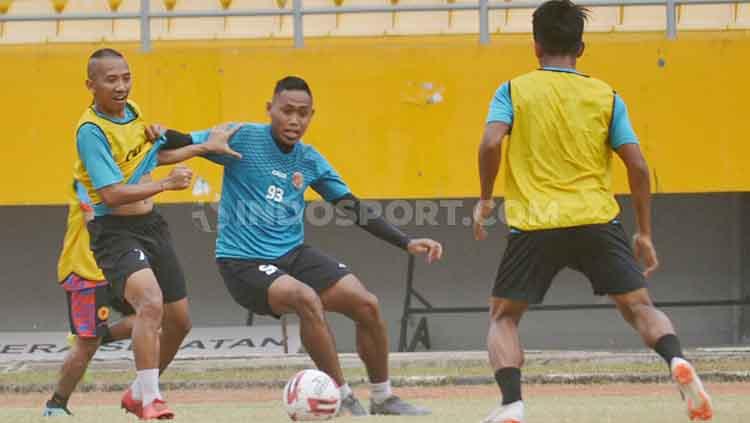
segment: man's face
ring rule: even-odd
[[[92,92],[96,106],[103,112],[112,115],[119,115],[124,111],[126,104],[132,85],[131,75],[128,64],[123,58],[113,57],[96,59],[90,64],[89,71],[89,78],[86,82],[87,88]]]
[[[304,134],[314,113],[311,96],[307,92],[300,90],[284,90],[274,96],[273,100],[267,105],[268,113],[271,119],[271,125],[273,133],[277,140],[287,145],[294,145]]]

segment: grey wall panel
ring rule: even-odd
[[[750,239],[742,228],[743,207],[747,208],[747,194],[715,194],[711,195],[662,195],[655,198],[655,240],[663,266],[649,283],[655,300],[726,299],[736,295],[748,267],[742,251],[749,251]],[[1,207],[0,260],[3,270],[0,281],[4,293],[0,299],[0,330],[65,330],[67,326],[63,293],[55,284],[55,266],[66,214],[64,207]],[[445,209],[439,214],[437,226],[409,224],[403,227],[410,234],[433,237],[443,242],[446,248],[444,262],[429,266],[418,261],[415,285],[436,306],[485,306],[505,242],[506,229],[494,229],[489,239],[481,243],[473,241],[470,228],[463,224],[474,202],[466,200],[457,212],[456,225],[447,225],[449,215]],[[170,224],[177,250],[187,274],[192,304],[193,322],[197,326],[243,325],[246,314],[226,293],[215,266],[213,256],[215,234],[202,227],[200,217],[205,215],[211,229],[214,216],[212,209],[195,205],[165,205],[160,209]],[[392,348],[396,348],[403,296],[407,259],[404,253],[372,237],[361,229],[330,224],[325,226],[307,225],[307,241],[348,264],[380,299],[389,328]],[[640,348],[640,340],[612,309],[591,311],[531,312],[522,322],[522,335],[528,348]],[[732,343],[738,335],[742,313],[731,308],[669,309],[686,345],[701,346]],[[488,317],[483,314],[429,316],[429,323],[434,349],[483,349]],[[572,271],[564,271],[557,278],[547,297],[547,304],[603,302],[607,300],[593,297],[585,278]],[[341,351],[354,351],[354,327],[347,319],[331,316]],[[628,199],[620,197],[626,229],[632,234],[633,220]],[[741,231],[737,242],[730,242],[737,231]]]

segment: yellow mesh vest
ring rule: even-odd
[[[524,230],[560,228],[608,222],[620,212],[611,188],[611,164],[612,152],[609,139],[609,130],[613,113],[614,95],[613,89],[603,82],[583,75],[556,71],[538,70],[511,80],[511,96],[514,114],[514,120],[506,151],[505,180],[505,213],[509,226]]]
[[[153,146],[147,140],[145,134],[145,124],[141,116],[140,111],[135,103],[128,101],[128,106],[136,117],[127,123],[116,123],[96,113],[93,105],[86,109],[79,121],[76,130],[86,123],[92,123],[98,126],[105,135],[110,145],[111,151],[115,162],[122,172],[125,182],[130,178],[143,158]],[[82,183],[87,191],[93,205],[101,203],[101,198],[93,187],[92,182],[80,158],[78,158],[74,166],[74,178]]]
[[[72,272],[84,279],[91,281],[104,281],[105,277],[96,264],[93,254],[90,249],[90,240],[85,221],[84,215],[74,188],[72,186],[69,191],[68,200],[69,211],[68,216],[66,233],[64,238],[62,251],[58,261],[57,273],[59,282],[63,282]]]

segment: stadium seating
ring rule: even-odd
[[[163,33],[162,38],[167,39],[208,39],[217,38],[225,32],[225,22],[224,18],[210,17],[202,18],[175,18],[167,20],[167,30]],[[198,11],[219,10],[220,6],[219,2],[215,0],[211,1],[203,0],[178,0],[173,11]]]
[[[627,6],[622,9],[622,18],[618,25],[615,26],[615,30],[626,31],[661,31],[665,30],[666,24],[666,8],[662,6]]]
[[[385,35],[394,31],[394,17],[393,13],[379,13],[375,14],[343,14],[339,16],[338,24],[331,34],[337,36]],[[382,0],[343,0],[343,6],[368,6],[389,4]]]
[[[310,36],[314,37],[327,36],[331,35],[336,29],[341,16],[339,15],[309,15],[304,18],[303,26],[305,36]],[[303,0],[303,7],[308,8],[315,8],[334,7],[335,5],[334,0]]]
[[[226,17],[224,30],[221,36],[229,38],[266,38],[292,33],[291,25],[292,21],[290,17],[282,17],[269,16],[265,17]],[[268,9],[275,9],[279,7],[274,0],[233,0],[228,10],[245,10]],[[286,8],[291,7],[287,3]]]
[[[733,6],[735,7],[733,21],[730,23],[729,28],[744,29],[750,28],[750,4],[739,4]]]
[[[523,33],[527,32],[531,32],[532,26],[531,20],[533,13],[533,9],[512,9],[508,10],[499,10],[491,11],[490,28],[491,32]]]
[[[24,43],[45,42],[57,35],[57,23],[53,22],[6,22],[4,26],[3,36],[0,38],[0,42],[5,43]],[[14,0],[7,12],[8,15],[30,15],[53,14],[54,12],[49,1],[32,0]]]
[[[618,7],[592,7],[590,10],[590,16],[586,26],[586,31],[597,32],[611,32],[620,22],[622,8]]]
[[[140,39],[140,24],[138,20],[116,20],[113,25],[113,30],[110,39],[117,41],[134,41]],[[140,0],[123,0],[118,10],[120,12],[127,13],[138,12],[140,9]],[[158,26],[162,23],[158,20],[151,20],[151,34],[152,38],[156,38],[160,32]],[[150,7],[155,7],[155,4]]]
[[[113,20],[91,20],[85,21],[81,20],[71,21],[66,21],[59,22],[59,30],[55,36],[50,38],[50,41],[75,42],[80,41],[98,41],[105,40],[112,37],[113,31]],[[62,14],[63,16],[67,13],[105,13],[110,11],[107,2],[102,0],[68,0],[67,6]]]
[[[477,11],[436,11],[365,14],[312,15],[304,17],[304,34],[309,37],[346,36],[364,36],[477,33],[479,29],[479,20]],[[291,38],[293,34],[293,16],[263,16],[265,17],[188,18],[153,19],[151,23],[151,39],[278,38]],[[3,25],[0,35],[0,43],[20,43],[94,41],[134,41],[140,38],[140,22],[132,20],[115,20],[39,22],[9,22]],[[661,6],[616,6],[612,7],[593,7],[586,30],[595,32],[626,31],[664,31],[666,26],[665,8]],[[750,27],[750,4],[714,4],[710,5],[680,5],[677,11],[678,30],[700,30],[745,29]],[[491,33],[527,33],[531,31],[532,9],[490,10],[489,25]],[[303,7],[319,8],[339,5],[348,6],[417,5],[423,6],[459,3],[476,4],[476,0],[303,0]],[[151,0],[151,11],[167,11],[166,2],[175,11],[201,11],[222,10],[222,0]],[[238,10],[291,8],[293,0],[224,0],[224,5],[230,10]],[[7,14],[55,14],[51,0],[12,0]],[[89,13],[106,12],[110,10],[107,0],[54,0],[66,4],[61,16],[72,13]],[[134,12],[140,9],[140,0],[122,0],[118,11]]]
[[[479,17],[477,11],[453,11],[447,14],[447,25],[443,33],[454,34],[460,34],[479,33]],[[476,4],[476,0],[456,0],[452,3],[459,4]]]
[[[401,35],[420,34],[439,34],[445,32],[448,27],[449,13],[445,11],[436,11],[434,12],[407,12],[397,13],[394,20],[394,26],[389,33]],[[446,4],[445,0],[398,0],[398,5],[403,6],[419,6],[442,5]]]
[[[715,5],[701,5],[679,6],[678,11],[678,29],[695,29],[699,30],[706,29],[725,29],[732,23],[734,11],[734,5],[730,4],[717,4]]]

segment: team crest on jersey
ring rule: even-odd
[[[295,172],[292,176],[292,183],[294,187],[298,190],[302,188],[304,180],[303,174],[300,172]]]

